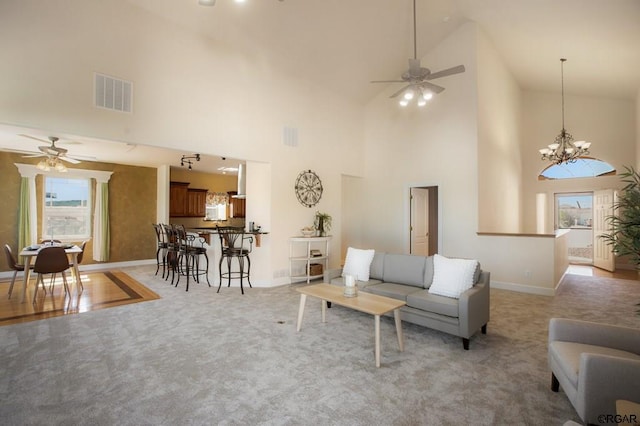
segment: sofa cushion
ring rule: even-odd
[[[382,281],[383,277],[384,263],[385,253],[376,251],[372,260],[370,268],[370,280],[373,279]]]
[[[424,288],[429,288],[432,283],[434,270],[434,266],[433,262],[434,256],[429,256],[426,258],[425,265],[424,284]]]
[[[370,268],[375,252],[373,249],[367,250],[357,249],[352,247],[348,247],[345,263],[341,276],[350,275],[354,276],[357,281],[368,281],[369,279]]]
[[[424,287],[424,273],[426,258],[423,256],[396,254],[386,254],[384,260],[384,275],[383,282],[404,284],[417,287]]]
[[[625,351],[616,349],[573,342],[559,341],[552,341],[549,345],[550,356],[552,356],[575,388],[577,389],[580,361],[580,357],[582,353],[589,353],[613,356],[629,359],[640,360],[640,355]]]
[[[472,287],[474,283],[475,272],[478,267],[478,263],[476,260],[460,259],[452,259],[436,254],[434,257],[434,271],[433,282],[429,288],[429,292],[435,294],[448,297],[457,298],[464,292]]]
[[[429,293],[429,291],[425,289],[409,294],[406,300],[407,306],[438,314],[444,315],[450,317],[459,318],[459,312],[458,308],[459,304],[457,299],[451,298]]]
[[[375,294],[388,297],[405,301],[407,300],[407,295],[421,290],[415,288],[414,286],[409,286],[401,284],[383,282],[385,283],[370,285],[366,287],[365,291]]]
[[[476,268],[474,272],[473,281],[474,285],[478,283],[482,270],[481,271],[481,266],[479,262],[477,262]]]

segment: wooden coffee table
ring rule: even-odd
[[[326,322],[326,312],[327,302],[356,310],[362,312],[374,315],[375,333],[375,357],[376,367],[380,367],[380,316],[392,311],[394,311],[394,316],[399,347],[400,351],[404,351],[401,320],[400,313],[400,308],[406,304],[404,301],[377,295],[369,293],[359,292],[356,297],[345,297],[343,294],[343,287],[324,283],[297,288],[297,291],[301,293],[301,297],[297,322],[297,331],[300,331],[303,317],[306,300],[306,296],[311,296],[321,299],[322,307],[322,323]]]

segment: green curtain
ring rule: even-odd
[[[109,211],[108,182],[96,182],[96,198],[94,214],[93,256],[94,260],[104,262],[109,261],[110,249]]]
[[[18,251],[23,250],[21,249],[32,244],[31,237],[31,223],[30,219],[31,213],[29,186],[29,178],[26,177],[22,177],[20,187],[19,207],[18,216]]]
[[[104,261],[108,261],[110,256],[110,237],[109,214],[109,199],[108,182],[101,183],[102,189],[102,223],[103,233],[102,246],[102,250],[104,254]]]

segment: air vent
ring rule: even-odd
[[[289,127],[284,127],[283,130],[283,141],[284,145],[295,147],[299,146],[298,145],[298,130],[297,128]]]
[[[133,83],[129,81],[119,79],[101,74],[95,73],[95,107],[123,112],[132,113],[132,99]]]

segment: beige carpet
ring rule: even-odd
[[[635,303],[640,302],[640,284],[634,281],[568,276],[555,299],[492,289],[491,319],[487,335],[474,335],[469,351],[464,351],[459,338],[410,324],[404,324],[405,352],[398,352],[393,320],[382,320],[382,367],[374,368],[373,317],[339,307],[330,308],[325,325],[320,322],[320,304],[308,299],[302,332],[294,330],[299,298],[294,286],[266,289],[247,289],[242,297],[238,288],[223,288],[219,294],[205,285],[194,285],[188,293],[152,275],[156,267],[127,268],[126,273],[161,296],[159,300],[0,328],[0,418],[4,424],[26,424],[171,425],[175,424],[270,425],[559,425],[579,418],[563,392],[551,393],[547,357],[547,326],[551,316],[579,318],[640,327],[640,317],[635,316]]]

